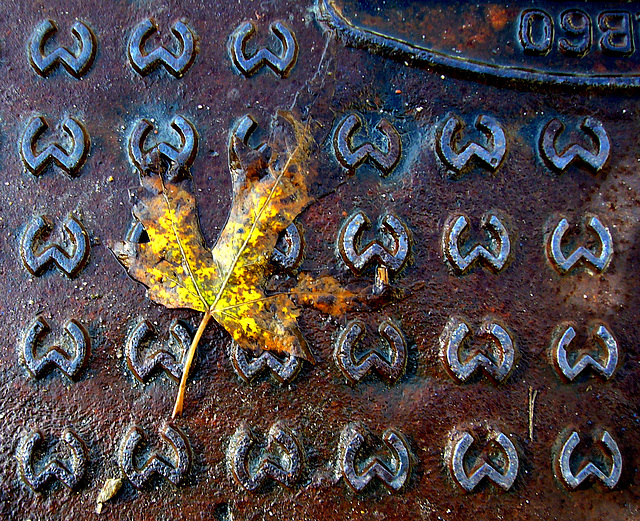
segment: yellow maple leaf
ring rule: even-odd
[[[314,283],[307,277],[301,277],[300,288],[286,293],[269,294],[263,289],[270,259],[280,233],[289,226],[311,200],[308,190],[308,173],[304,167],[309,148],[309,134],[304,126],[287,113],[282,113],[293,129],[293,144],[287,144],[286,133],[274,133],[270,144],[271,158],[251,169],[236,161],[230,161],[233,199],[229,218],[213,249],[207,249],[200,228],[195,197],[183,187],[184,182],[169,181],[157,173],[147,172],[141,176],[141,188],[132,213],[148,233],[149,241],[140,244],[124,241],[116,244],[111,248],[132,277],[147,286],[147,294],[154,301],[170,308],[190,308],[205,313],[188,353],[173,416],[181,414],[188,373],[198,343],[210,317],[222,325],[242,347],[257,350],[273,350],[312,360],[312,356],[297,327],[298,308],[290,296],[295,293],[303,303],[313,302]],[[318,281],[317,288],[319,294],[331,295],[338,286],[331,277]],[[335,312],[342,307],[334,298],[329,305]]]

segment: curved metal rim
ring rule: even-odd
[[[504,65],[494,65],[484,62],[467,58],[451,56],[415,45],[394,37],[355,25],[342,14],[333,0],[318,0],[318,22],[339,33],[348,45],[373,51],[383,50],[392,58],[415,63],[422,63],[467,71],[477,75],[518,81],[555,84],[561,85],[599,87],[610,88],[633,88],[640,87],[640,75],[593,75],[569,73],[565,74],[552,72],[538,72],[527,68]]]

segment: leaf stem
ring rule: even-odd
[[[181,415],[183,408],[183,403],[186,390],[186,385],[189,372],[197,347],[207,325],[209,320],[212,316],[210,310],[206,310],[203,316],[197,331],[194,337],[187,353],[182,376],[172,415],[172,420]]]

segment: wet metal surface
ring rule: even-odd
[[[509,520],[640,520],[638,473],[640,437],[639,267],[640,245],[640,64],[638,7],[626,2],[465,3],[319,0],[316,6],[287,0],[214,3],[189,0],[91,2],[48,0],[40,3],[5,0],[0,11],[2,84],[0,110],[0,330],[4,341],[0,347],[0,519],[262,520],[505,519]],[[245,352],[215,323],[208,326],[191,373],[183,417],[168,423],[186,348],[201,317],[189,310],[168,310],[149,301],[142,286],[128,278],[107,246],[123,238],[144,243],[147,233],[132,219],[130,194],[143,170],[164,168],[175,177],[192,175],[206,243],[213,245],[230,212],[230,163],[266,155],[269,124],[278,108],[314,122],[314,202],[283,235],[272,258],[276,278],[329,273],[369,299],[338,318],[305,308],[298,322],[317,363],[279,354]]]
[[[435,65],[462,70],[474,77],[486,76],[513,82],[537,82],[551,84],[610,87],[637,87],[640,83],[640,58],[637,47],[637,10],[634,3],[622,4],[616,1],[563,3],[543,0],[533,3],[501,4],[488,0],[482,0],[472,5],[462,2],[407,0],[374,0],[370,2],[355,0],[320,0],[319,13],[324,23],[338,32],[351,44],[416,64]]]

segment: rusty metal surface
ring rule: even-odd
[[[388,36],[413,41],[426,23],[477,29],[456,38],[457,54],[476,58],[483,52],[473,40],[519,25],[528,6],[460,5],[446,16],[432,16],[439,3],[393,3],[393,26],[351,1],[344,14],[386,31],[381,41],[355,40],[326,17],[335,3],[321,1],[315,9],[294,1],[221,3],[194,2],[5,2],[1,13],[0,166],[2,178],[0,209],[1,377],[0,442],[1,452],[0,517],[11,519],[414,519],[631,520],[640,518],[638,494],[638,284],[640,92],[632,84],[597,90],[523,78],[509,85],[501,77],[406,55],[387,45]],[[312,115],[320,129],[312,163],[319,173],[318,201],[308,208],[278,247],[281,270],[330,271],[345,284],[374,293],[371,305],[336,318],[305,310],[299,322],[318,363],[241,352],[220,327],[209,326],[188,389],[185,416],[168,425],[182,353],[200,318],[194,312],[166,310],[147,299],[143,287],[128,278],[107,247],[122,237],[144,239],[132,221],[129,194],[144,163],[160,155],[192,172],[204,234],[211,245],[227,218],[230,203],[227,147],[229,131],[256,148],[274,111],[291,108]],[[636,70],[637,25],[632,3],[547,3],[540,7],[554,24],[554,42],[563,36],[563,12],[579,9],[591,20],[593,53],[600,51],[604,13],[630,13],[633,52],[600,60],[613,75]],[[123,487],[96,512],[97,496],[109,478],[121,478]],[[601,57],[572,55],[571,69],[590,75]],[[537,72],[559,64],[551,54]]]

